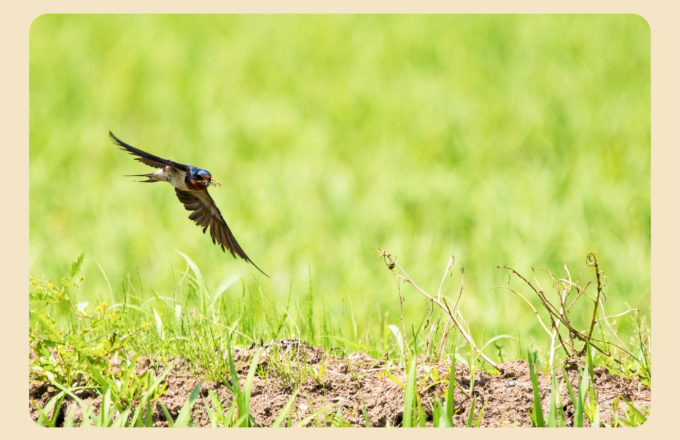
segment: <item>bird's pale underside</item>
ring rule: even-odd
[[[116,144],[129,153],[135,156],[135,160],[158,170],[153,173],[134,175],[148,178],[142,182],[167,181],[174,187],[177,197],[187,210],[192,211],[189,218],[202,227],[204,233],[209,229],[213,243],[220,245],[223,250],[228,249],[234,257],[238,256],[250,263],[267,277],[268,275],[263,271],[250,259],[239,245],[217,206],[207,190],[208,186],[219,185],[206,170],[162,158],[135,148],[119,139],[109,131],[110,136]]]

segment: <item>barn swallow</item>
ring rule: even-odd
[[[137,161],[154,168],[158,168],[157,172],[145,174],[131,175],[148,178],[140,182],[150,182],[167,181],[174,187],[177,197],[187,210],[192,211],[189,218],[202,227],[204,234],[209,227],[213,243],[220,245],[223,251],[227,248],[234,257],[238,256],[250,263],[262,273],[267,276],[246,254],[236,240],[217,206],[207,190],[209,186],[219,186],[219,182],[215,180],[207,170],[161,158],[133,147],[119,139],[112,132],[108,133],[116,144],[129,153],[135,156]]]

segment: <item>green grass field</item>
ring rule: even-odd
[[[503,264],[529,274],[533,264],[563,276],[566,263],[574,278],[593,279],[585,264],[586,253],[594,251],[606,276],[607,312],[618,313],[632,307],[650,315],[650,28],[642,18],[632,15],[479,15],[350,16],[292,15],[211,16],[205,15],[43,15],[30,29],[30,271],[33,278],[58,282],[82,252],[84,281],[69,290],[69,303],[93,309],[105,301],[113,309],[129,311],[120,328],[149,328],[134,344],[139,354],[199,350],[190,341],[206,341],[235,329],[253,339],[295,337],[328,347],[339,346],[376,355],[396,349],[389,325],[401,325],[397,283],[376,250],[386,248],[419,284],[435,293],[450,255],[465,266],[465,283],[460,309],[479,345],[500,334],[520,338],[499,340],[506,359],[516,358],[532,340],[545,346],[545,336],[529,308],[506,288],[509,273],[496,267]],[[210,191],[244,250],[272,279],[218,249],[190,220],[168,183],[142,184],[125,175],[152,171],[112,145],[108,130],[133,145],[157,155],[210,170],[223,186]],[[426,300],[402,284],[406,326],[418,327],[430,308]],[[635,336],[634,322],[626,316],[616,322],[625,340]],[[445,285],[444,294],[456,300],[460,278],[456,265],[456,276]],[[182,324],[197,316],[210,317],[211,326],[188,328]],[[486,353],[498,360],[497,348]]]

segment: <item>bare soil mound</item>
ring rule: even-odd
[[[333,351],[329,352],[299,341],[284,340],[264,346],[258,361],[259,369],[254,378],[250,402],[250,410],[258,426],[271,426],[294,392],[293,383],[299,384],[291,415],[293,425],[314,414],[307,424],[313,426],[327,426],[334,423],[359,427],[370,426],[374,427],[399,426],[402,422],[405,369],[385,360],[374,359],[365,354],[344,354]],[[533,394],[527,362],[514,361],[503,364],[503,374],[495,375],[484,372],[474,373],[475,416],[483,409],[481,427],[531,426],[529,415],[533,402]],[[225,409],[231,404],[232,396],[226,384],[206,380],[187,366],[180,358],[166,378],[167,389],[160,399],[174,420],[195,387],[202,382],[201,395],[207,398],[209,389],[214,390]],[[593,372],[602,423],[609,423],[612,419],[612,403],[619,395],[639,407],[651,408],[651,389],[636,381],[609,374],[606,369],[596,367]],[[433,398],[443,398],[446,394],[449,364],[428,362],[418,362],[417,384],[422,405],[431,426]],[[471,377],[468,367],[456,364],[455,378],[460,386],[454,393],[456,406],[453,423],[456,427],[465,426],[473,399],[468,393]],[[58,390],[45,383],[31,382],[29,388],[30,400],[42,408]],[[241,385],[245,382],[250,360],[257,347],[236,349],[234,356]],[[211,426],[205,404],[208,399],[198,398],[193,409],[193,423],[197,426]],[[546,415],[550,393],[550,378],[539,374],[541,400]],[[572,424],[574,409],[566,387],[562,386],[562,401],[568,427]],[[102,396],[86,389],[78,396],[98,410]],[[153,416],[154,426],[168,426],[165,416],[157,404]],[[577,372],[575,367],[568,370],[569,380],[577,388]],[[140,371],[153,367],[153,362],[147,361],[139,365]],[[61,413],[66,414],[73,403],[67,399]],[[29,401],[32,419],[37,420],[38,412]],[[281,359],[288,360],[287,366],[282,366]],[[76,410],[76,423],[80,416]]]

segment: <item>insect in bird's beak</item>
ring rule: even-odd
[[[221,183],[214,178],[211,178],[209,185],[214,186],[221,186]]]

